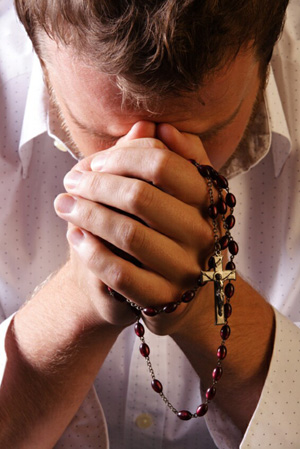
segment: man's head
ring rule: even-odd
[[[122,135],[126,134],[134,123],[139,120],[170,123],[179,130],[199,135],[212,162],[218,168],[222,166],[240,143],[243,136],[265,77],[266,70],[274,44],[280,32],[288,0],[265,0],[262,6],[261,0],[114,0],[15,0],[19,15],[27,30],[42,61],[53,95],[70,133],[72,139],[85,156],[109,146]]]
[[[263,72],[271,56],[273,47],[280,33],[288,0],[196,0],[16,0],[17,11],[40,57],[47,58],[42,39],[44,32],[63,45],[71,45],[75,53],[101,71],[116,77],[116,81],[125,94],[145,103],[154,96],[159,98],[187,91],[196,91],[207,77],[220,69],[241,50],[252,47]]]

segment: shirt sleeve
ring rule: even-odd
[[[267,378],[257,407],[250,422],[239,449],[245,449],[257,447],[261,447],[284,448],[289,447],[300,448],[300,429],[299,424],[300,402],[300,331],[299,327],[286,318],[275,309],[276,325],[276,330],[273,354]]]
[[[300,402],[300,328],[274,309],[276,324],[275,339],[272,357],[267,377],[256,409],[252,417],[244,436],[240,432],[224,413],[220,411],[212,401],[209,412],[206,416],[206,422],[214,442],[219,449],[247,449],[272,447],[272,449],[291,447],[300,448],[300,431],[299,424]]]

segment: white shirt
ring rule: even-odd
[[[300,403],[300,332],[292,322],[300,322],[300,228],[299,224],[300,196],[300,129],[298,108],[300,100],[300,4],[295,0],[290,3],[288,18],[283,37],[274,53],[271,75],[266,96],[269,118],[270,134],[256,137],[256,147],[272,134],[272,147],[268,154],[247,172],[235,176],[231,181],[231,190],[239,198],[236,212],[237,224],[233,233],[241,249],[237,261],[239,272],[287,318],[276,312],[276,338],[270,370],[257,408],[240,448],[270,447],[275,448],[300,447],[299,423]],[[52,204],[56,195],[63,191],[62,178],[75,162],[69,154],[58,151],[48,135],[47,98],[41,79],[40,67],[32,52],[31,44],[20,26],[8,0],[0,0],[0,242],[0,316],[3,321],[17,310],[31,295],[35,287],[64,262],[67,256],[66,225],[55,215]],[[55,448],[89,448],[134,449],[157,449],[230,448],[238,446],[239,435],[225,417],[211,407],[205,419],[196,419],[186,422],[179,421],[152,390],[146,365],[138,350],[139,341],[134,335],[133,328],[128,328],[119,337],[95,381],[95,385]],[[176,408],[194,410],[201,402],[199,395],[199,379],[182,352],[169,337],[157,337],[148,331],[145,336],[151,348],[151,358],[155,372],[164,385],[164,390]],[[4,342],[7,321],[0,326],[1,334],[0,359],[5,370]],[[238,308],[237,295],[232,304]],[[249,303],[249,313],[255,313]]]

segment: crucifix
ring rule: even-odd
[[[224,302],[225,298],[224,287],[224,281],[229,280],[236,280],[236,270],[227,270],[223,271],[223,265],[222,261],[223,257],[222,255],[213,255],[214,263],[214,271],[202,271],[201,273],[203,282],[210,281],[214,282],[215,308],[215,325],[222,325],[226,323],[224,312]]]

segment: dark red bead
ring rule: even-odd
[[[151,385],[154,391],[158,393],[161,393],[163,389],[163,387],[160,381],[156,379],[153,379],[151,383]]]
[[[143,309],[143,313],[148,316],[154,316],[158,314],[159,313],[158,310],[152,307],[148,307]]]
[[[228,247],[230,253],[235,256],[236,255],[238,254],[239,248],[237,243],[233,240],[229,242]]]
[[[234,263],[235,262],[229,261],[226,265],[226,270],[228,270],[232,271],[236,269],[236,267]]]
[[[228,324],[224,325],[221,329],[220,333],[222,340],[227,340],[229,338],[231,331],[231,330]]]
[[[225,295],[229,298],[231,298],[233,296],[235,289],[233,284],[232,283],[228,283],[227,285],[226,283],[225,290]]]
[[[186,421],[191,419],[192,417],[192,413],[186,410],[182,410],[177,413],[177,416],[182,420]]]
[[[228,187],[228,182],[226,178],[222,175],[218,174],[217,178],[216,179],[217,184],[220,189],[227,189]]]
[[[142,343],[139,348],[140,352],[143,357],[148,357],[150,353],[150,349],[148,345],[146,343]]]
[[[144,335],[145,330],[143,325],[139,322],[137,323],[136,323],[134,327],[135,333],[138,337],[143,337]]]
[[[207,281],[203,281],[203,278],[201,274],[197,280],[197,285],[200,287],[202,287],[206,285],[207,283]]]
[[[235,196],[231,193],[227,193],[226,197],[226,201],[227,205],[231,208],[234,208],[236,205],[236,200]]]
[[[197,165],[198,172],[204,177],[207,178],[211,177],[211,167],[206,165]]]
[[[220,360],[224,360],[226,357],[227,353],[227,349],[225,345],[220,345],[217,351],[217,356]]]
[[[200,417],[204,416],[207,413],[208,409],[208,404],[206,403],[204,403],[199,406],[198,407],[196,411],[197,416]]]
[[[224,235],[219,241],[222,251],[223,250],[227,248],[229,243],[229,237],[226,235]]]
[[[216,392],[216,387],[212,386],[213,387],[208,388],[206,392],[206,397],[208,400],[212,400],[215,396]]]
[[[216,181],[219,176],[220,176],[218,172],[212,167],[210,167],[210,173],[211,171],[210,175],[213,180]]]
[[[224,306],[224,315],[227,320],[231,315],[232,313],[232,307],[230,303],[226,303]]]
[[[215,219],[218,215],[218,210],[216,206],[214,205],[210,205],[208,209],[208,214],[210,218]]]
[[[177,308],[177,304],[175,302],[171,302],[173,303],[170,303],[165,306],[164,305],[163,311],[166,313],[170,313],[174,312]]]
[[[223,370],[221,366],[216,367],[213,371],[212,376],[215,381],[219,381],[222,376],[223,372]]]
[[[190,291],[185,292],[182,296],[181,298],[182,302],[187,303],[191,301],[195,296],[195,292],[194,290],[190,290]]]
[[[228,215],[225,220],[226,225],[229,230],[233,228],[235,224],[235,217],[232,215]]]
[[[227,206],[225,202],[226,201],[224,201],[220,199],[218,203],[217,204],[218,212],[223,215],[226,214],[227,210]]]

